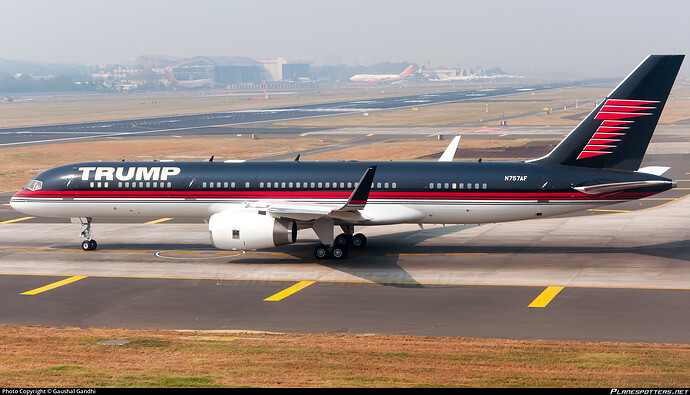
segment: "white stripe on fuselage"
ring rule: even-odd
[[[377,199],[369,202],[359,213],[367,220],[360,220],[353,223],[360,225],[373,225],[397,223],[426,223],[447,224],[501,222],[559,215],[621,202],[627,200],[552,200],[548,202],[541,200],[424,200],[405,201]],[[256,209],[275,203],[288,204],[293,202],[336,205],[344,204],[345,200],[307,200],[291,201],[287,200],[207,199],[186,200],[182,198],[172,199],[152,199],[74,198],[74,200],[63,200],[59,198],[20,198],[12,200],[12,207],[18,211],[32,215],[51,217],[152,217],[207,218],[221,211],[246,208],[248,202]]]

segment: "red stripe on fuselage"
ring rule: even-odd
[[[242,199],[281,199],[288,200],[311,199],[345,199],[351,195],[349,191],[248,191],[120,191],[23,191],[18,192],[14,197],[39,198],[124,198],[154,199],[171,198],[196,198],[200,199],[213,198]],[[575,191],[569,192],[488,192],[441,192],[371,191],[369,197],[368,203],[375,199],[426,200],[442,199],[447,200],[526,200],[543,199],[547,200],[600,199],[635,199],[655,194],[658,192],[629,192],[603,196],[594,196]],[[361,204],[358,202],[350,204]]]

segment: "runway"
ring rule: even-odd
[[[217,250],[210,246],[206,224],[102,224],[95,227],[101,247],[95,252],[83,252],[74,246],[78,225],[13,223],[0,225],[0,291],[4,302],[0,310],[3,323],[24,325],[87,326],[170,329],[258,330],[274,332],[327,333],[370,333],[501,338],[690,343],[688,308],[690,304],[690,199],[684,198],[653,209],[597,216],[546,219],[477,226],[435,226],[421,231],[415,224],[364,228],[370,242],[364,250],[352,252],[346,261],[317,261],[310,255],[317,238],[309,231],[300,231],[300,242],[285,248],[242,253]],[[45,289],[41,287],[65,280],[69,282]]]
[[[567,82],[453,91],[376,99],[343,101],[286,107],[279,107],[211,113],[101,122],[94,122],[12,128],[0,129],[0,147],[75,141],[112,137],[129,137],[143,135],[161,136],[184,133],[185,135],[227,133],[219,128],[223,126],[230,127],[279,121],[379,111],[486,99],[495,97],[612,82],[607,80],[569,81]],[[295,135],[303,132],[299,130],[286,128],[283,133],[290,131]]]

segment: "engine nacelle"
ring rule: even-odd
[[[241,249],[259,249],[294,243],[296,241],[297,227],[295,221],[272,218],[270,215],[260,214],[258,210],[246,209],[224,211],[211,216],[209,222],[209,231],[211,242],[215,247],[228,250]]]

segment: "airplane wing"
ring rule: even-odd
[[[322,217],[330,217],[335,219],[350,220],[360,220],[365,218],[357,211],[364,208],[368,200],[369,193],[371,188],[376,169],[376,166],[371,166],[366,171],[344,205],[313,203],[279,202],[266,204],[265,208],[271,216],[302,221],[308,221],[315,220]]]

